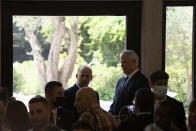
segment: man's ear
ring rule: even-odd
[[[76,74],[76,78],[78,78],[78,74]]]
[[[91,78],[92,81],[93,77],[93,75]]]
[[[52,95],[48,93],[46,93],[45,96],[47,100],[50,100],[52,97]]]

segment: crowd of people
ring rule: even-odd
[[[119,79],[116,85],[114,99],[109,111],[106,111],[100,107],[99,98],[99,93],[88,86],[93,77],[91,68],[87,66],[83,66],[79,67],[76,76],[77,81],[73,86],[65,90],[63,89],[62,84],[58,81],[49,81],[45,86],[45,97],[41,96],[36,96],[30,99],[28,104],[29,112],[23,102],[20,101],[13,98],[8,98],[6,88],[0,88],[0,131],[196,131],[196,101],[194,98],[189,106],[189,112],[187,120],[186,118],[183,103],[167,95],[169,75],[164,71],[160,70],[152,72],[148,80],[146,76],[140,72],[138,65],[139,61],[138,57],[135,51],[131,50],[125,50],[120,55],[120,60],[122,71],[126,75]]]

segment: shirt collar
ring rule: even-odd
[[[77,88],[78,86],[79,90],[81,88],[76,81]]]
[[[135,73],[139,71],[139,68],[137,68],[137,69],[128,75],[126,76],[130,78],[128,79],[132,78]]]

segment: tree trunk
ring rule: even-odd
[[[44,59],[41,54],[42,51],[41,48],[40,44],[37,38],[31,29],[30,29],[28,24],[26,24],[24,28],[25,32],[25,35],[29,42],[31,46],[33,54],[35,64],[36,64],[38,72],[39,79],[40,81],[40,89],[43,94],[44,94],[44,90],[43,86],[44,87],[46,83],[46,66],[44,60]]]
[[[68,30],[65,25],[65,17],[63,16],[55,16],[54,18],[53,25],[54,29],[53,38],[50,49],[48,59],[48,64],[46,69],[46,67],[44,59],[42,55],[41,56],[42,49],[41,51],[41,46],[37,38],[31,29],[30,29],[28,24],[26,24],[24,28],[25,30],[25,35],[27,38],[32,48],[33,55],[38,71],[39,78],[40,82],[40,87],[42,94],[44,94],[44,90],[45,84],[49,81],[54,81],[52,80],[60,81],[63,85],[64,88],[66,88],[67,83],[72,74],[76,60],[77,52],[78,34],[78,17],[73,17],[74,24],[71,28],[71,30],[67,31]],[[63,64],[60,70],[60,72],[58,68],[60,49],[63,40],[65,36],[65,33],[70,33],[70,43],[68,51],[67,59],[66,60]]]
[[[59,59],[60,49],[62,41],[65,35],[65,17],[63,16],[55,16],[54,19],[54,26],[53,24],[54,32],[52,38],[53,36],[53,38],[50,49],[48,59],[47,74],[46,72],[47,76],[47,83],[48,81],[52,81],[54,80],[59,81],[59,72],[58,67]]]
[[[70,33],[70,45],[68,50],[68,54],[66,59],[64,63],[61,68],[60,73],[60,80],[63,85],[64,88],[67,88],[67,83],[72,74],[72,73],[74,69],[74,65],[76,61],[77,51],[78,35],[78,16],[73,16],[74,23],[71,28]]]

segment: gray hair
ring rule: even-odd
[[[122,51],[120,55],[121,56],[124,54],[128,55],[130,59],[131,60],[135,60],[137,65],[138,65],[139,61],[138,63],[139,59],[137,53],[133,50],[124,50],[126,51]]]

